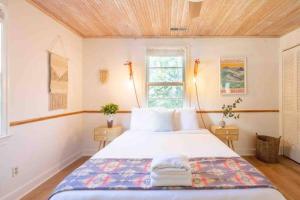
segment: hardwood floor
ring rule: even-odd
[[[20,200],[47,200],[50,195],[54,189],[64,178],[65,177],[82,164],[87,160],[90,158],[88,157],[82,157],[58,173],[54,176],[49,179],[38,187],[29,193]]]
[[[280,162],[277,164],[268,164],[261,161],[252,156],[250,157],[244,157],[244,158],[262,172],[267,176],[283,195],[289,200],[299,200],[300,198],[300,165],[293,161],[287,158],[283,157],[280,158]]]
[[[298,164],[293,161],[283,157],[280,158],[280,162],[277,164],[269,164],[262,162],[258,160],[253,156],[245,157],[246,161],[247,160],[267,176],[279,190],[279,191],[283,193],[285,197],[289,200],[296,200],[300,199],[300,164]],[[90,157],[83,157],[73,163],[51,178],[41,185],[22,198],[22,200],[46,200],[54,189],[57,184],[62,181],[64,177],[70,173],[76,168],[78,167]]]

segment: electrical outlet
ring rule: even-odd
[[[12,177],[16,177],[17,176],[19,172],[19,168],[18,167],[14,167],[10,170],[12,170]]]

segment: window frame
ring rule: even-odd
[[[10,136],[8,132],[8,98],[7,100],[8,94],[8,78],[7,49],[7,7],[4,3],[0,3],[0,8],[3,12],[4,16],[3,19],[0,19],[1,24],[2,22],[1,37],[1,67],[1,75],[0,79],[1,83],[1,119],[0,123],[1,123],[0,135],[0,139]]]
[[[187,63],[186,65],[187,60],[187,56],[186,49],[184,48],[179,48],[181,47],[177,48],[148,48],[146,51],[146,85],[145,83],[146,90],[145,88],[146,93],[145,98],[146,96],[146,104],[148,108],[149,106],[149,87],[152,86],[182,86],[183,90],[183,94],[182,97],[183,103],[182,107],[184,107],[186,103],[186,73],[187,67],[186,69]],[[149,62],[150,64],[149,59],[151,55],[148,55],[148,50],[162,50],[166,51],[171,50],[169,51],[176,50],[182,50],[183,52],[183,56],[182,54],[183,59],[182,76],[182,82],[149,82],[149,76],[150,74],[149,69],[150,71]],[[157,67],[160,68],[167,68],[165,67]],[[181,68],[179,67],[171,67],[174,68]],[[176,99],[180,99],[178,98],[173,98]],[[160,56],[163,57],[165,56]]]

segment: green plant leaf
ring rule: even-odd
[[[234,103],[228,105],[224,104],[223,105],[221,108],[222,108],[223,117],[227,118],[231,118],[238,119],[240,118],[240,114],[235,114],[234,110],[232,110],[238,106],[236,105],[242,102],[242,100],[243,99],[239,98],[237,99],[233,102]]]
[[[119,110],[119,106],[117,104],[109,103],[111,104],[107,104],[101,107],[101,113],[102,111],[104,115],[109,115],[114,114]]]

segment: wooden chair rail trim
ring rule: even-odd
[[[239,113],[259,113],[274,112],[279,112],[279,110],[277,109],[250,109],[248,110],[234,110],[234,112]],[[199,110],[201,111],[197,111],[197,113],[222,113],[222,110]]]
[[[250,109],[248,110],[236,110],[233,112],[240,113],[257,113],[264,112],[262,113],[269,112],[279,112],[279,110],[277,109]],[[222,113],[222,110],[197,110],[197,113]],[[93,110],[87,110],[83,111],[83,113],[101,113],[101,111]],[[121,110],[116,113],[131,113],[131,111],[129,110]]]
[[[42,117],[27,119],[26,120],[14,121],[13,121],[8,124],[12,127],[25,124],[31,123],[48,120],[56,118],[58,118],[73,115],[85,113],[102,113],[101,111],[93,110],[82,110],[84,111],[80,111],[65,113],[61,114],[53,115]],[[235,112],[242,113],[276,113],[280,111],[278,109],[252,110],[248,109],[250,110],[235,110]],[[200,110],[202,111],[197,111],[197,113],[222,113],[222,111],[220,110]],[[128,114],[132,112],[128,110],[127,110],[121,110],[116,113],[123,114]]]
[[[51,119],[63,117],[73,115],[80,114],[84,112],[82,111],[75,111],[77,112],[72,112],[60,114],[47,116],[43,117],[33,118],[24,120],[16,121],[9,122],[11,123],[9,124],[11,127],[25,124],[32,123],[40,121],[43,121]]]

